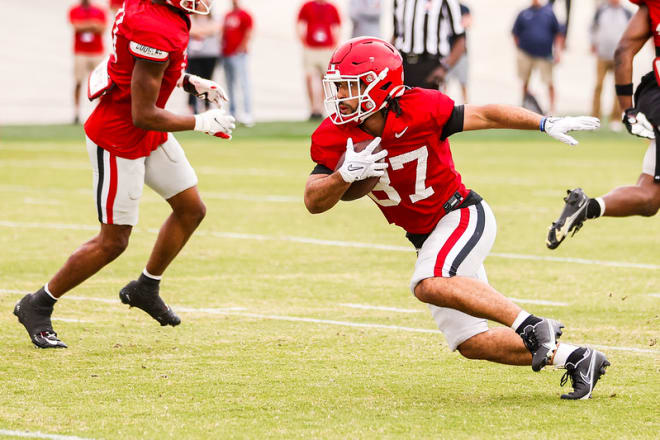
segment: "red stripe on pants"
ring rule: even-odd
[[[113,206],[116,195],[117,189],[117,169],[116,156],[112,154],[109,154],[110,173],[109,180],[109,185],[107,198],[106,205],[106,224],[113,224]]]
[[[442,247],[437,257],[434,269],[434,276],[438,277],[442,277],[442,271],[447,256],[453,247],[466,230],[469,223],[470,216],[470,212],[469,208],[462,208],[460,211],[460,218],[459,223]]]

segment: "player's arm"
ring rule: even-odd
[[[163,76],[170,62],[154,62],[139,58],[135,58],[135,63],[132,75],[131,86],[131,107],[133,123],[136,127],[148,130],[171,132],[193,130],[195,126],[195,118],[190,115],[179,115],[158,107],[156,104],[160,91]]]
[[[387,163],[382,161],[387,155],[387,149],[373,154],[376,147],[380,144],[381,138],[376,136],[363,150],[356,152],[351,137],[347,141],[344,161],[338,170],[334,171],[321,164],[317,164],[306,182],[304,197],[305,205],[309,212],[313,214],[325,212],[335,206],[353,182],[384,175]]]
[[[225,114],[221,109],[214,109],[194,116],[177,114],[161,108],[156,105],[160,90],[163,76],[170,61],[160,62],[153,62],[140,58],[136,58],[131,81],[131,108],[133,123],[136,127],[148,130],[171,132],[190,130],[195,130],[219,137],[229,139],[235,126],[233,117]]]
[[[631,19],[619,42],[614,55],[614,68],[616,88],[619,103],[622,109],[627,109],[632,107],[632,101],[633,87],[632,83],[633,59],[646,42],[652,35],[650,27],[649,11],[647,5],[640,5],[638,10]]]
[[[570,145],[576,145],[577,141],[565,133],[575,130],[596,130],[600,125],[600,121],[596,118],[583,116],[577,117],[565,117],[559,118],[543,116],[520,107],[496,104],[483,105],[485,106],[468,105],[455,107],[444,126],[442,135],[443,139],[456,132],[499,128],[529,130],[540,130],[554,138]]]
[[[309,176],[305,186],[304,201],[306,207],[310,213],[315,214],[324,212],[334,207],[349,187],[350,183],[343,180],[340,173],[327,169],[325,171],[331,174],[315,174],[322,171],[317,167],[313,173]]]

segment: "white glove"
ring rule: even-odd
[[[213,81],[199,77],[199,76],[188,74],[184,74],[181,85],[185,91],[215,104],[222,108],[223,102],[228,102],[227,95],[220,85]]]
[[[194,130],[199,131],[218,137],[226,139],[231,139],[232,130],[235,128],[235,118],[224,111],[220,109],[212,109],[203,113],[194,115],[195,119],[195,125]]]
[[[575,130],[586,130],[591,131],[600,127],[600,123],[599,118],[583,116],[578,117],[549,117],[545,118],[542,130],[552,137],[560,141],[570,145],[574,145],[578,144],[578,141],[565,133]]]
[[[654,135],[653,125],[649,122],[644,113],[638,111],[633,108],[630,108],[623,112],[623,122],[630,133],[637,136],[655,140],[655,133]]]
[[[352,138],[348,138],[346,146],[346,151],[343,164],[338,170],[344,181],[349,183],[373,177],[379,177],[384,175],[384,171],[388,165],[386,162],[377,162],[387,156],[387,150],[382,150],[378,153],[372,154],[373,150],[381,143],[381,137],[375,137],[365,149],[359,152],[355,152],[353,144]]]

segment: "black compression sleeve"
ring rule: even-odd
[[[445,124],[443,128],[441,136],[441,140],[444,140],[453,134],[463,131],[464,123],[464,105],[459,105],[455,106],[448,120]]]
[[[311,175],[318,174],[329,174],[327,175],[333,174],[334,171],[327,167],[323,165],[319,164],[317,164],[313,170],[312,169]]]

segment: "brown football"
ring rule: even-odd
[[[352,201],[361,198],[370,193],[379,181],[379,177],[373,177],[358,181],[353,182],[342,196],[340,200],[347,201]],[[371,140],[361,141],[363,142],[354,143],[354,149],[357,153],[363,150],[370,144]],[[344,162],[345,152],[340,158],[335,168],[335,171],[339,169]],[[376,153],[382,150],[381,144],[374,149],[373,153]],[[382,158],[381,162],[385,160]]]

